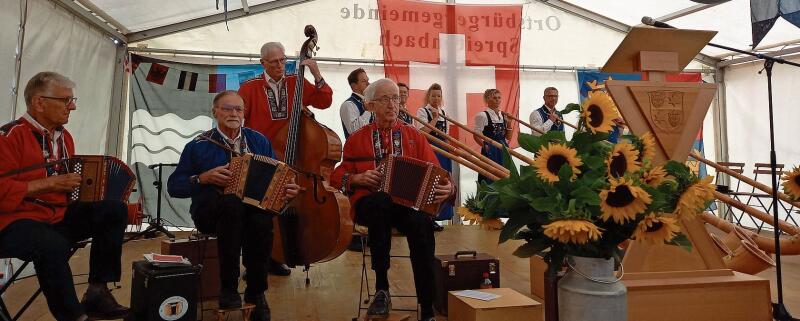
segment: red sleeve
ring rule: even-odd
[[[28,187],[28,183],[23,181],[19,181],[12,178],[0,178],[0,215],[12,212],[22,203],[23,199],[27,193]],[[21,150],[15,147],[14,138],[4,136],[0,135],[0,174],[8,172],[19,168],[22,155]]]
[[[343,160],[334,170],[330,177],[331,185],[335,188],[341,190],[344,184],[344,179],[346,175],[350,176],[357,173],[356,170],[355,163],[345,160],[349,157],[352,157],[353,153],[354,146],[353,141],[351,136],[351,139],[346,141],[343,150]],[[351,177],[348,177],[348,183],[347,190],[350,190],[349,183]]]
[[[249,94],[250,89],[248,91],[249,86],[244,85],[246,86],[241,86],[238,91],[238,93],[243,100],[244,104],[244,118],[246,122],[252,118],[250,117],[253,104],[252,104],[251,100],[252,100]]]
[[[325,82],[321,88],[318,88],[307,80],[304,79],[303,100],[303,106],[312,106],[318,109],[326,109],[330,107],[332,103],[332,96],[333,92],[331,87]]]

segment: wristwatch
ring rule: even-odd
[[[192,184],[199,185],[200,183],[200,179],[199,175],[194,175],[189,177],[189,182]]]

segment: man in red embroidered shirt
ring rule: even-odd
[[[265,70],[264,74],[243,83],[238,91],[245,103],[245,126],[261,133],[267,137],[271,142],[275,143],[276,135],[279,130],[288,124],[294,103],[295,87],[298,80],[297,75],[285,75],[285,64],[287,59],[283,45],[278,42],[268,42],[262,46],[260,61]],[[325,109],[331,106],[333,90],[326,83],[322,76],[316,63],[313,59],[305,59],[301,65],[307,66],[316,81],[313,85],[307,80],[303,79],[304,83],[302,105]],[[284,151],[278,151],[280,155]]]
[[[74,156],[74,145],[71,135],[63,126],[68,122],[70,113],[77,108],[73,82],[62,75],[52,72],[42,72],[34,76],[28,83],[24,92],[27,112],[23,117],[0,128],[0,216],[0,257],[13,257],[34,262],[40,286],[47,300],[48,306],[55,319],[61,321],[82,321],[90,317],[96,319],[119,319],[127,316],[129,308],[118,305],[105,283],[119,281],[121,269],[121,250],[128,208],[120,201],[112,201],[67,203],[67,194],[80,185],[80,174],[67,173],[65,166],[57,162]],[[90,258],[89,286],[80,304],[77,298],[69,265],[69,250],[74,242],[92,238]],[[46,163],[56,163],[49,166],[35,167]]]
[[[365,91],[365,100],[368,109],[374,113],[375,121],[351,134],[344,146],[343,161],[330,176],[332,185],[348,193],[357,223],[368,226],[368,238],[371,251],[371,264],[376,276],[376,294],[366,313],[372,317],[386,317],[391,307],[387,274],[390,264],[391,227],[395,227],[407,237],[411,256],[411,261],[418,301],[421,307],[422,321],[434,321],[433,302],[433,274],[435,242],[431,216],[419,211],[392,203],[388,195],[376,191],[382,178],[375,168],[380,159],[390,154],[420,159],[438,166],[439,162],[427,140],[416,128],[398,120],[399,108],[399,88],[392,80],[383,78],[369,85]],[[448,180],[445,185],[435,187],[435,202],[452,201],[455,191],[452,183]]]
[[[255,130],[267,137],[276,147],[287,145],[276,140],[277,133],[284,127],[288,125],[294,103],[295,89],[298,79],[297,75],[285,75],[285,64],[287,59],[283,45],[278,42],[269,42],[262,45],[260,61],[265,70],[264,74],[243,83],[238,92],[244,101],[245,111],[244,109],[245,126]],[[315,85],[304,79],[302,106],[310,105],[320,109],[325,109],[331,106],[333,92],[322,77],[316,62],[311,59],[305,59],[301,65],[308,67],[315,80]],[[274,275],[287,276],[291,273],[290,267],[270,260],[269,273]],[[275,149],[276,154],[283,155],[285,151]]]

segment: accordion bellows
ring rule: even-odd
[[[289,200],[285,196],[285,185],[296,180],[297,172],[285,163],[276,160],[265,156],[250,154],[245,154],[239,157],[233,157],[230,162],[229,169],[232,173],[230,180],[224,190],[224,194],[234,194],[245,203],[258,207],[274,214],[279,214],[286,206]]]
[[[71,173],[77,173],[81,175],[81,185],[71,193],[69,195],[69,201],[73,202],[77,201],[88,202],[107,200],[115,200],[127,203],[135,182],[135,176],[129,166],[120,160],[112,156],[94,155],[77,155],[69,159],[69,165]]]
[[[437,215],[442,204],[434,202],[434,187],[449,179],[449,172],[429,162],[407,157],[390,155],[381,161],[377,169],[383,178],[378,191],[388,193],[394,203],[424,212],[430,215]]]

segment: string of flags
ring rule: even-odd
[[[148,82],[160,85],[174,86],[175,89],[186,91],[204,91],[207,83],[207,93],[218,93],[227,90],[234,90],[239,88],[229,88],[228,80],[236,79],[235,84],[240,84],[261,74],[261,70],[256,66],[251,70],[233,73],[206,74],[182,70],[163,64],[155,62],[150,62],[150,67],[145,78]],[[142,62],[142,57],[137,55],[131,55],[125,59],[125,71],[132,74],[136,71]],[[167,75],[171,72],[178,73],[177,80],[177,84],[171,81],[167,85]],[[197,83],[201,84],[199,89]]]

